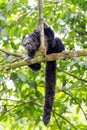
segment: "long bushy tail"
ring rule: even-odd
[[[55,90],[56,78],[56,61],[49,61],[51,62],[47,62],[46,67],[46,81],[45,96],[45,101],[44,110],[43,121],[46,126],[48,123],[49,123],[51,111],[52,111],[52,107],[54,99]]]

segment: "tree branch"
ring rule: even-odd
[[[9,29],[16,25],[17,25],[23,20],[24,20],[25,17],[30,14],[33,10],[34,9],[30,8],[32,10],[30,10],[24,14],[23,14],[15,21],[9,25],[8,24]]]
[[[77,78],[76,79],[87,83],[87,80],[80,78],[73,74],[65,71],[59,68],[57,68],[57,70],[66,74],[73,77],[73,78]]]
[[[76,99],[76,98],[73,97],[72,94],[69,93],[63,90],[61,91],[63,92],[68,95],[68,96],[72,98],[73,101],[74,99],[74,101],[79,107],[82,111],[86,120],[87,120],[87,116],[85,112],[80,104]]]
[[[76,130],[78,129],[73,125],[75,124],[72,123],[66,118],[60,114],[54,111],[53,110],[54,114],[55,114],[57,115],[61,118],[67,122]]]
[[[58,59],[61,60],[69,59],[75,57],[87,56],[87,50],[81,50],[77,51],[71,51],[66,54],[64,53],[55,53],[47,55],[46,56],[45,58],[44,55],[39,55],[36,57],[30,60],[30,62],[26,62],[25,60],[17,62],[11,64],[3,65],[5,66],[0,66],[0,71],[7,70],[9,70],[17,68],[24,66],[31,65],[31,64],[44,62],[56,60]]]
[[[47,0],[43,2],[45,3],[56,4],[57,4],[61,1],[59,0],[57,0],[54,2]]]
[[[41,42],[39,50],[43,55],[46,55],[46,50],[44,42],[44,27],[43,22],[44,20],[43,15],[43,11],[42,0],[38,0],[39,10],[39,17],[40,31],[40,40]]]
[[[43,98],[43,96],[39,97],[38,97],[32,100],[27,101],[23,101],[19,100],[19,101],[16,100],[17,105],[14,105],[14,106],[3,113],[2,113],[1,117],[2,116],[12,111],[16,108],[21,106],[22,104],[22,106],[28,104],[37,105],[35,106],[44,107],[35,101],[38,101],[36,100]],[[7,100],[9,99],[0,99],[3,100]],[[11,101],[16,101],[14,100],[9,100]]]
[[[20,57],[24,58],[22,55],[10,52],[6,51],[7,50],[0,49],[0,51],[4,53],[9,56],[12,55],[13,56]]]

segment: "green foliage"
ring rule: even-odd
[[[69,60],[61,61],[57,61],[57,63],[59,70],[57,70],[57,79],[55,99],[53,108],[52,117],[50,122],[47,128],[43,125],[42,119],[43,111],[44,97],[45,75],[45,64],[43,63],[40,71],[35,73],[26,67],[18,68],[14,70],[7,71],[3,70],[0,74],[0,130],[25,130],[55,130],[75,130],[73,129],[86,130],[87,128],[87,58],[82,57],[80,58],[74,58]],[[54,28],[55,32],[59,34],[62,39],[65,46],[69,50],[74,50],[83,49],[87,48],[87,25],[86,10],[87,0],[63,0],[56,4],[55,0],[50,1],[44,0],[43,4],[44,10],[44,19],[48,24]],[[23,38],[28,34],[32,32],[36,27],[38,23],[38,2],[39,1],[35,0],[34,3],[29,0],[0,0],[0,49],[7,50],[5,51],[16,53],[25,56],[27,55],[22,45]],[[14,56],[7,57],[9,56],[0,51],[0,65],[5,65],[9,62],[13,62],[16,60],[21,60]]]

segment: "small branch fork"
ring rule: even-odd
[[[10,63],[13,63],[19,60],[20,59],[24,59],[24,57],[20,54],[18,54],[6,51],[7,50],[0,49],[0,51],[6,54],[6,55],[1,61],[0,59],[0,63],[4,62],[5,61],[11,56],[17,57]]]
[[[10,56],[22,57],[22,55],[10,52],[6,51],[7,50],[0,49],[0,51],[4,53],[9,56],[12,55]]]

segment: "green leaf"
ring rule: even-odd
[[[24,74],[20,72],[17,73],[17,74],[19,78],[22,82],[25,82],[26,80],[26,78]]]
[[[12,42],[11,43],[11,47],[15,50],[17,50],[19,46],[19,45]]]
[[[78,105],[76,108],[76,113],[78,114],[80,110],[80,107]]]

